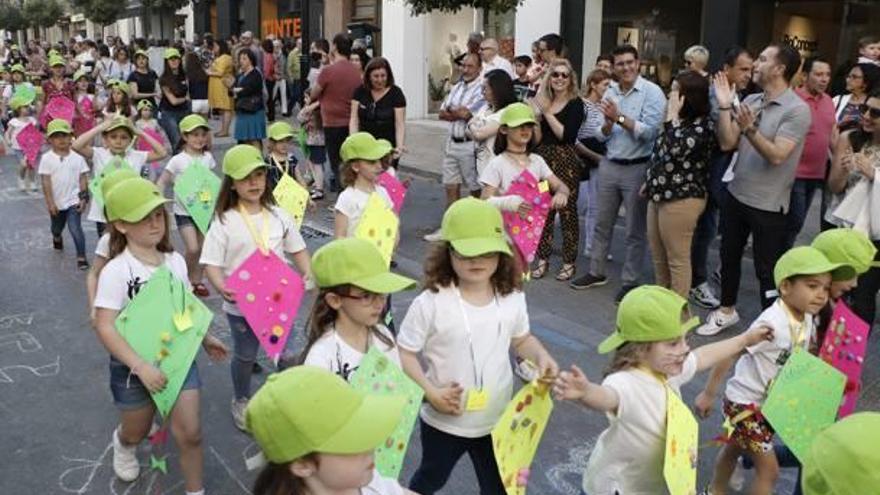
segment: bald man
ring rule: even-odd
[[[499,55],[499,44],[494,38],[487,38],[481,42],[479,50],[482,61],[482,76],[493,70],[500,69],[506,71],[512,80],[516,78],[512,64],[506,59]]]

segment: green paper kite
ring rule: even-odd
[[[179,201],[190,215],[201,232],[206,234],[214,213],[215,205],[220,191],[221,181],[214,173],[200,162],[196,161],[189,165],[183,173],[175,179],[174,191]]]
[[[104,180],[105,179],[121,168],[130,167],[127,161],[119,157],[115,157],[102,169],[103,170],[92,178],[88,185],[90,195],[99,207],[103,208],[104,204],[103,192],[101,186]]]
[[[380,474],[389,478],[398,479],[411,435],[417,418],[424,393],[422,389],[406,375],[396,363],[390,360],[377,347],[371,347],[362,360],[357,370],[349,380],[354,389],[368,394],[384,396],[404,396],[407,400],[400,422],[391,435],[375,450],[375,465]]]
[[[813,440],[822,430],[834,423],[843,395],[846,379],[845,375],[827,363],[803,350],[795,350],[772,384],[761,412],[799,460],[803,462]]]
[[[174,277],[164,265],[156,270],[148,281],[115,321],[117,330],[139,356],[158,367],[166,377],[167,383],[163,390],[151,395],[162,417],[167,417],[175,403],[183,384],[213,317],[212,312],[186,288],[183,282]]]
[[[167,474],[167,461],[166,457],[157,457],[151,454],[150,459],[150,465],[151,469],[155,469],[162,472],[163,474]]]
[[[37,91],[36,87],[31,84],[21,84],[16,87],[14,94],[13,93],[12,99],[18,99],[22,101],[26,104],[31,104],[36,99],[37,95]]]

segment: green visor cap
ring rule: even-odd
[[[224,156],[222,168],[224,174],[229,176],[235,180],[242,180],[255,170],[259,168],[267,166],[259,150],[251,145],[241,144],[232,147]]]
[[[153,210],[169,201],[163,197],[154,183],[142,178],[133,178],[119,183],[109,191],[105,200],[105,208],[108,221],[124,221],[130,223],[139,222],[149,215]]]
[[[253,436],[268,461],[278,464],[290,462],[311,453],[338,454],[358,454],[372,451],[385,441],[399,423],[405,403],[405,397],[369,395],[356,391],[340,377],[324,369],[312,366],[298,366],[271,375],[250,400],[245,413],[246,428]]]
[[[144,99],[140,101],[139,101],[136,107],[138,111],[142,110],[144,108],[148,107],[152,109],[154,108],[154,104],[148,99]]]
[[[75,72],[72,78],[73,81],[76,82],[85,77],[87,78],[90,75],[84,69],[80,69]]]
[[[181,133],[189,133],[199,128],[203,128],[210,131],[211,127],[205,118],[197,114],[192,114],[185,117],[180,121],[179,126]]]
[[[658,342],[679,338],[699,324],[699,317],[694,317],[682,323],[682,316],[687,308],[687,301],[675,292],[657,285],[644,285],[630,291],[619,304],[616,322],[616,330],[599,345],[598,352],[604,354],[611,352],[627,342]]]
[[[50,67],[61,66],[65,66],[66,64],[64,58],[59,55],[53,55],[55,56],[50,56],[49,59],[48,63]]]
[[[149,59],[149,56],[147,52],[143,50],[137,50],[134,55],[135,58],[139,57],[143,57]]]
[[[834,280],[847,280],[856,277],[856,271],[852,266],[841,263],[833,263],[819,250],[811,246],[798,246],[787,251],[778,260],[774,268],[774,282],[778,288],[784,280],[794,276],[803,275],[815,275],[825,273],[831,273]]]
[[[268,138],[274,141],[280,141],[295,137],[294,131],[291,125],[286,122],[278,121],[269,126],[268,131]]]
[[[441,230],[442,239],[450,243],[456,252],[466,257],[473,257],[495,252],[511,255],[511,251],[504,232],[502,215],[498,209],[485,201],[474,198],[465,198],[457,201],[448,208],[442,219]]]
[[[111,190],[117,185],[126,180],[136,178],[140,178],[139,174],[126,164],[120,164],[120,168],[113,167],[104,169],[102,173],[105,176],[100,185],[102,197],[106,198]]]
[[[112,119],[109,125],[101,134],[106,134],[120,128],[124,128],[133,136],[135,135],[135,131],[133,126],[128,118],[123,116],[117,116]]]
[[[875,265],[874,260],[878,250],[863,232],[847,228],[837,228],[822,232],[814,238],[811,246],[822,252],[828,260],[834,263],[841,263],[851,266],[859,276]],[[834,280],[845,280],[835,277]]]
[[[501,125],[505,125],[512,128],[527,124],[536,124],[534,112],[530,106],[523,103],[517,102],[518,103],[513,103],[504,108],[501,115],[500,120]]]
[[[17,95],[10,99],[9,105],[12,110],[18,110],[19,108],[27,106],[31,104],[33,100],[26,97],[19,95]]]
[[[803,467],[802,476],[803,494],[808,495],[847,495],[876,493],[880,486],[880,447],[880,413],[872,412],[862,412],[851,415],[828,427],[816,436],[802,462]]]
[[[167,59],[176,58],[181,58],[181,55],[179,51],[175,48],[167,48],[164,52],[164,59],[169,60]]]
[[[343,143],[340,149],[340,156],[344,162],[360,159],[374,161],[379,160],[388,154],[392,151],[390,144],[384,145],[377,140],[369,132],[359,132],[350,135]]]
[[[349,284],[370,292],[381,294],[393,293],[413,288],[416,284],[415,280],[391,272],[381,254],[374,244],[362,239],[354,238],[347,238],[332,241],[318,249],[313,256],[311,266],[318,287],[326,288]]]
[[[54,119],[47,124],[46,136],[47,138],[52,136],[55,134],[63,134],[72,135],[73,131],[69,123],[62,119]]]
[[[19,72],[19,73],[23,74],[25,73],[25,69],[23,65],[19,64],[14,64],[10,69],[11,74],[12,73]]]

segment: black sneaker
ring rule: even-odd
[[[607,284],[608,280],[607,277],[601,276],[596,276],[589,273],[574,280],[569,283],[570,288],[577,290],[581,290],[601,286]]]
[[[253,373],[258,374],[262,373],[263,372],[263,368],[258,362],[254,362],[252,370]]]
[[[86,259],[80,259],[78,260],[77,261],[77,266],[79,270],[83,271],[88,270],[90,266]]]
[[[63,248],[63,241],[62,237],[54,237],[53,235],[53,248],[56,250],[62,250]]]
[[[618,305],[627,294],[634,289],[638,287],[637,285],[629,285],[627,286],[622,286],[615,297],[614,304]]]

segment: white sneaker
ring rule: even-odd
[[[127,446],[123,445],[118,436],[118,427],[113,433],[113,468],[116,476],[121,480],[125,482],[131,482],[138,478],[140,469],[139,463],[136,454],[136,446]]]
[[[437,229],[435,232],[428,234],[423,237],[423,240],[427,242],[437,242],[442,240],[442,233],[441,229]]]
[[[732,490],[737,491],[742,491],[745,484],[745,478],[746,470],[743,464],[742,456],[737,459],[737,463],[733,472],[729,480],[729,486]]]
[[[515,374],[526,383],[530,383],[538,378],[539,374],[537,369],[529,361],[522,359],[517,359],[517,363],[514,369]]]
[[[38,182],[34,180],[34,181],[31,182],[31,191],[35,193],[39,191],[39,187]]]
[[[18,187],[22,192],[26,192],[27,189],[26,184],[23,178],[19,177],[18,178]]]
[[[704,324],[697,328],[696,333],[703,336],[713,336],[730,327],[738,323],[740,318],[735,309],[732,313],[726,314],[719,309],[713,311],[707,316]]]
[[[691,300],[696,304],[701,307],[709,309],[714,309],[720,307],[720,302],[713,292],[707,281],[696,287],[690,289],[689,294]]]
[[[240,400],[233,398],[231,402],[231,412],[235,426],[241,431],[246,432],[245,419],[245,411],[248,404],[248,399],[242,399]]]

